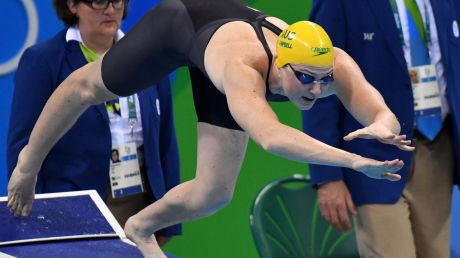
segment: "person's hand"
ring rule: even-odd
[[[373,123],[367,127],[360,129],[350,133],[343,138],[346,142],[352,140],[356,138],[371,139],[376,139],[385,144],[390,144],[394,145],[400,149],[406,151],[413,151],[414,147],[410,145],[412,140],[408,140],[406,135],[397,135],[392,132],[385,126],[379,123]]]
[[[37,178],[34,173],[24,172],[17,166],[14,170],[9,181],[8,186],[8,202],[7,206],[10,210],[15,216],[28,216],[31,211],[34,198],[35,187]]]
[[[348,215],[348,211],[355,215],[357,214],[355,206],[353,202],[350,194],[346,186],[342,180],[337,181],[333,181],[325,183],[319,186],[318,191],[318,200],[320,211],[323,217],[338,231],[342,232],[352,229],[352,224]]]
[[[156,234],[155,235],[156,239],[159,246],[162,247],[170,241],[172,237],[168,236],[164,236]]]
[[[356,155],[356,157],[352,163],[351,168],[355,170],[363,173],[367,176],[376,179],[384,179],[392,181],[399,181],[402,177],[399,175],[394,173],[400,170],[404,165],[404,161],[397,159],[390,161],[379,161],[363,157]]]

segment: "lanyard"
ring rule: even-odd
[[[137,121],[136,105],[134,95],[131,95],[127,97],[128,102],[129,118],[130,119],[136,119]]]
[[[133,129],[134,125],[137,121],[137,116],[135,100],[134,95],[131,95],[127,97],[128,103],[129,116],[129,120],[128,121],[130,126],[131,134],[133,134]]]
[[[419,32],[424,43],[428,50],[430,50],[431,43],[430,24],[429,14],[427,8],[426,4],[424,4],[425,14],[425,26],[424,26],[419,9],[415,1],[416,0],[404,0],[405,6],[409,9],[410,15],[412,15],[416,23]],[[390,0],[391,7],[395,18],[397,29],[398,29],[401,42],[404,47],[408,47],[407,46],[404,39],[402,28],[401,19],[399,14],[397,5],[396,0]]]

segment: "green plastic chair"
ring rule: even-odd
[[[318,204],[316,191],[310,185],[308,177],[301,175],[295,175],[277,180],[269,184],[261,190],[253,204],[250,219],[251,230],[258,252],[262,258],[288,258],[292,257],[315,258],[331,257],[336,258],[359,258],[355,240],[354,230],[349,231],[342,234],[335,230],[320,214]]]

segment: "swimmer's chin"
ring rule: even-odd
[[[308,105],[310,106],[298,106],[299,110],[304,111],[310,110],[311,109],[313,105]]]
[[[300,110],[310,110],[313,106],[316,101],[316,98],[310,98],[303,96],[302,97],[302,103],[300,103],[297,105]]]

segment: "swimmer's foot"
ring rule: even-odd
[[[141,252],[144,258],[167,258],[167,256],[163,253],[161,249],[158,245],[154,235],[152,234],[146,234],[142,232],[139,228],[138,223],[134,217],[130,217],[127,221],[124,228],[125,233],[128,239],[135,243],[137,247]]]

